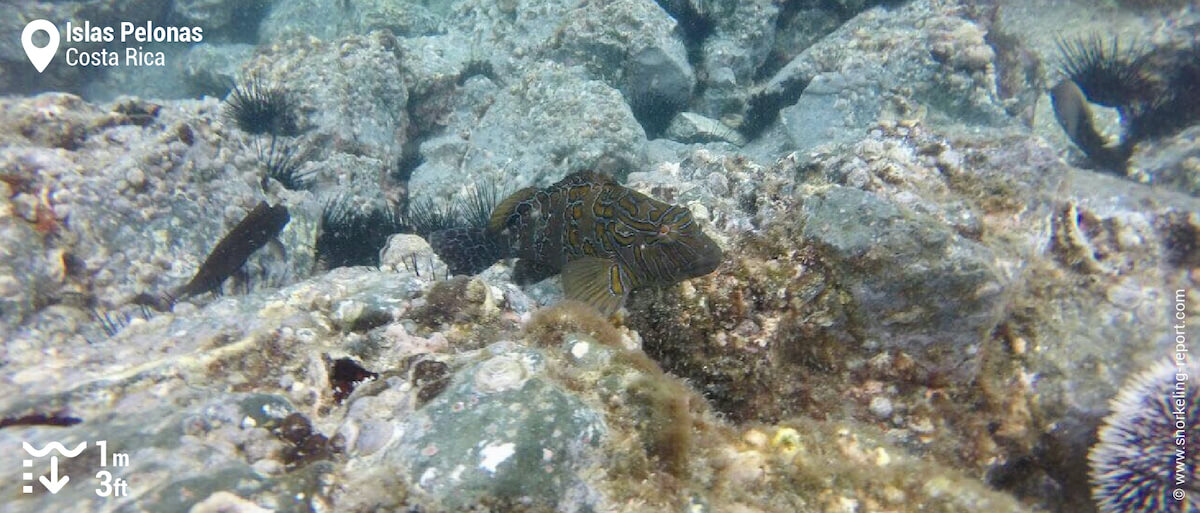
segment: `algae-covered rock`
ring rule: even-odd
[[[278,284],[291,280],[311,266],[311,220],[302,197],[293,203],[266,196],[259,186],[260,172],[245,141],[216,121],[222,118],[221,104],[215,99],[181,102],[168,109],[156,102],[128,99],[108,104],[91,104],[74,95],[49,93],[31,98],[8,98],[0,109],[0,122],[6,125],[0,152],[5,193],[4,236],[12,238],[1,246],[24,255],[8,264],[15,266],[43,257],[39,271],[20,270],[24,288],[6,297],[23,304],[59,305],[78,310],[79,330],[45,321],[37,333],[20,338],[31,347],[56,344],[57,337],[78,337],[71,345],[103,333],[99,326],[90,327],[88,308],[93,307],[122,319],[136,309],[119,310],[140,293],[157,296],[185,284],[224,235],[261,201],[289,206],[291,220],[278,236],[289,258],[276,251],[259,251],[249,259],[243,277],[258,281],[269,270]],[[246,279],[231,278],[225,286],[245,288]],[[3,311],[3,315],[20,315],[26,306]]]
[[[448,509],[464,509],[485,500],[516,504],[539,504],[570,512],[590,511],[596,499],[578,473],[599,458],[597,447],[607,431],[601,415],[544,377],[544,356],[535,351],[523,350],[509,351],[493,345],[490,357],[457,373],[449,387],[433,401],[414,412],[398,445],[387,454],[388,463],[410,474],[415,489]]]
[[[902,350],[915,358],[921,365],[960,383],[972,380],[978,370],[981,342],[998,322],[1004,306],[1004,286],[988,248],[962,237],[931,218],[912,214],[868,192],[834,186],[805,199],[802,209],[804,226],[803,235],[819,248],[822,258],[836,271],[833,281],[851,295],[850,315],[855,328],[860,329],[868,348]]]
[[[1030,106],[1057,77],[1055,33],[1152,34],[1146,45],[1193,40],[1197,14],[1056,2],[875,1],[593,0],[287,0],[240,2],[229,0],[64,0],[0,5],[0,33],[15,42],[28,19],[108,25],[127,20],[205,25],[203,44],[164,44],[166,67],[69,68],[60,54],[43,74],[35,73],[18,44],[0,52],[0,263],[0,447],[101,440],[130,456],[128,497],[95,496],[96,446],[59,469],[72,479],[62,493],[4,493],[5,511],[247,511],[863,513],[1081,512],[1093,509],[1086,453],[1110,399],[1133,370],[1169,354],[1178,337],[1197,338],[1194,322],[1175,330],[1167,314],[1200,310],[1200,241],[1195,128],[1135,147],[1129,178],[1076,169],[1050,110]],[[724,250],[725,260],[712,274],[637,292],[611,317],[566,300],[554,279],[526,287],[512,283],[513,261],[499,261],[477,276],[451,277],[420,235],[381,233],[344,245],[380,258],[380,266],[325,269],[313,262],[322,204],[399,214],[379,224],[396,231],[409,205],[455,200],[494,183],[502,195],[524,185],[546,185],[584,167],[611,175],[632,189],[683,208]],[[295,102],[298,134],[281,140],[302,160],[307,190],[288,190],[263,177],[263,138],[244,133],[221,100],[231,81],[282,90]],[[217,293],[171,301],[157,298],[188,280],[220,237],[261,201],[289,208],[289,225]],[[120,93],[154,98],[97,103]],[[82,51],[104,44],[69,42]]]
[[[109,414],[90,417],[84,423],[67,426],[20,426],[0,432],[0,441],[20,448],[23,441],[39,448],[56,441],[71,449],[83,447],[76,457],[61,457],[60,473],[70,478],[57,494],[40,493],[6,504],[8,511],[114,511],[133,494],[145,509],[164,511],[185,511],[211,494],[225,491],[245,496],[256,495],[259,502],[280,507],[293,502],[289,495],[300,490],[310,496],[283,510],[296,511],[298,506],[309,507],[310,501],[319,501],[320,475],[329,473],[326,465],[306,466],[331,457],[328,451],[295,467],[286,464],[296,462],[293,442],[279,429],[296,408],[285,398],[272,394],[220,393],[208,397],[195,392],[176,395],[182,404],[140,402],[138,397],[127,397]],[[103,488],[100,472],[110,473],[109,485],[121,480],[126,483],[125,493],[114,497],[98,495]],[[44,473],[46,458],[35,461]],[[70,501],[71,507],[62,507],[63,500]]]

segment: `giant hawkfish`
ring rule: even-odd
[[[662,202],[616,183],[612,178],[590,171],[579,171],[546,188],[527,187],[507,196],[493,210],[485,228],[455,228],[432,233],[429,243],[453,273],[474,274],[503,258],[517,258],[512,278],[520,285],[534,283],[560,273],[566,298],[587,302],[607,314],[620,308],[631,291],[638,288],[668,285],[713,272],[722,260],[722,249],[702,231],[687,208]]]

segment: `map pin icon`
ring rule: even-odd
[[[56,26],[48,20],[38,19],[27,24],[22,33],[22,45],[28,57],[39,73],[42,73],[54,57],[60,42],[60,35]],[[34,45],[32,37],[37,31],[45,31],[49,37],[49,41],[46,46],[40,48]]]

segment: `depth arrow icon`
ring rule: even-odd
[[[51,494],[55,494],[62,489],[69,480],[69,476],[64,475],[59,480],[58,469],[58,461],[57,456],[52,456],[50,460],[51,465],[50,476],[50,480],[45,476],[39,476],[39,480],[47,489]]]

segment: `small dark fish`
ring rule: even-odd
[[[1094,126],[1092,114],[1082,91],[1075,82],[1064,80],[1051,89],[1051,98],[1056,118],[1070,139],[1094,161],[1099,165],[1118,174],[1122,174],[1131,149],[1127,144],[1110,145]]]
[[[241,269],[250,256],[277,236],[291,219],[286,207],[282,204],[272,207],[265,202],[261,202],[226,235],[220,240],[190,281],[165,299],[145,293],[138,295],[133,302],[162,311],[169,310],[176,299],[197,295],[218,290],[225,280]]]
[[[15,426],[71,426],[83,422],[82,419],[66,415],[60,411],[56,413],[34,413],[18,417],[0,418],[0,429]]]
[[[1193,39],[1148,48],[1141,45],[1122,45],[1115,36],[1107,44],[1102,36],[1096,35],[1087,38],[1059,41],[1065,78],[1050,91],[1057,120],[1071,139],[1094,163],[1108,171],[1121,176],[1127,173],[1128,161],[1136,145],[1150,139],[1172,136],[1200,121],[1200,102],[1195,101],[1200,94],[1200,43]],[[1088,102],[1115,108],[1120,116],[1122,131],[1119,142],[1109,143],[1095,128]]]
[[[176,298],[201,294],[217,290],[229,277],[240,269],[251,255],[277,236],[291,219],[286,207],[282,204],[272,207],[265,202],[261,202],[224,237],[218,243],[191,280],[175,293]]]
[[[567,298],[586,302],[608,314],[618,310],[631,290],[643,287],[667,285],[713,272],[722,260],[722,251],[695,223],[688,209],[659,201],[618,184],[609,177],[588,171],[579,171],[544,189],[529,187],[516,192],[504,200],[494,209],[486,229],[465,233],[431,235],[431,244],[451,269],[480,269],[485,259],[519,258],[514,270],[514,280],[519,284],[533,283],[560,273]]]

